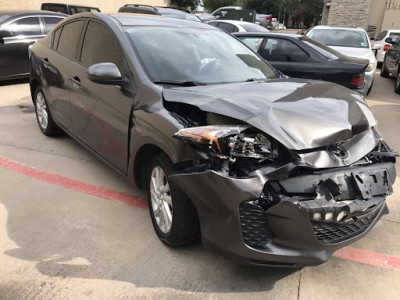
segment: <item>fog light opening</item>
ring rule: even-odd
[[[337,221],[339,222],[345,219],[347,215],[347,212],[346,211],[342,211],[337,215],[336,220]]]
[[[332,221],[333,219],[333,213],[331,212],[329,212],[325,214],[325,220],[328,221]]]
[[[321,213],[317,213],[319,212],[313,214],[313,219],[318,221],[322,219]]]

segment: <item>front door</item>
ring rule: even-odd
[[[69,77],[72,126],[72,132],[75,136],[119,170],[125,173],[127,172],[130,117],[134,94],[117,85],[96,84],[87,78],[87,70],[89,66],[99,63],[112,62],[118,67],[122,75],[127,78],[132,78],[129,71],[122,49],[112,30],[104,24],[97,21],[89,21],[83,41],[81,53],[79,60],[80,64],[76,64],[72,73]],[[132,86],[134,80],[130,79]]]

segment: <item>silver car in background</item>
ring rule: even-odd
[[[368,36],[365,30],[361,28],[333,27],[327,26],[316,26],[307,32],[306,31],[306,36],[319,42],[347,56],[369,59],[370,63],[366,69],[365,78],[365,85],[362,91],[364,95],[368,95],[372,88],[375,73],[377,66],[377,60],[374,53],[375,50],[379,50],[380,46],[376,46],[372,47]]]

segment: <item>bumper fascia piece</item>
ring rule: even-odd
[[[277,172],[266,174],[259,174],[255,177],[241,179],[224,176],[217,172],[209,170],[201,173],[188,173],[171,175],[170,179],[176,184],[191,198],[197,209],[201,226],[201,232],[204,245],[211,247],[232,258],[242,263],[267,266],[292,267],[297,267],[320,264],[326,261],[332,254],[336,250],[351,243],[365,235],[379,219],[386,209],[385,196],[381,196],[379,203],[369,210],[369,214],[374,214],[371,222],[361,231],[347,239],[333,244],[324,244],[317,239],[314,233],[310,212],[295,201],[288,200],[282,201],[265,210],[265,215],[272,237],[261,249],[250,247],[243,240],[239,208],[242,203],[257,201],[263,193],[264,186],[269,181],[283,176]],[[315,181],[320,176],[320,180],[333,177],[344,176],[352,172],[361,173],[365,171],[370,173],[376,170],[383,170],[388,173],[390,189],[396,177],[394,163],[382,163],[369,166],[341,168],[330,170],[325,174],[312,175]],[[300,175],[288,180],[303,182],[305,186],[309,184],[309,175]],[[290,167],[281,167],[280,171],[291,169]]]

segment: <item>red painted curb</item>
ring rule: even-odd
[[[46,182],[76,191],[109,200],[120,202],[132,206],[147,209],[148,207],[146,199],[139,197],[98,186],[86,183],[37,169],[8,159],[0,156],[0,167],[13,171],[20,174]]]
[[[385,269],[396,271],[400,271],[400,258],[395,257],[373,252],[371,251],[354,248],[350,247],[345,247],[336,251],[333,256],[348,260],[365,264],[380,268]]]

